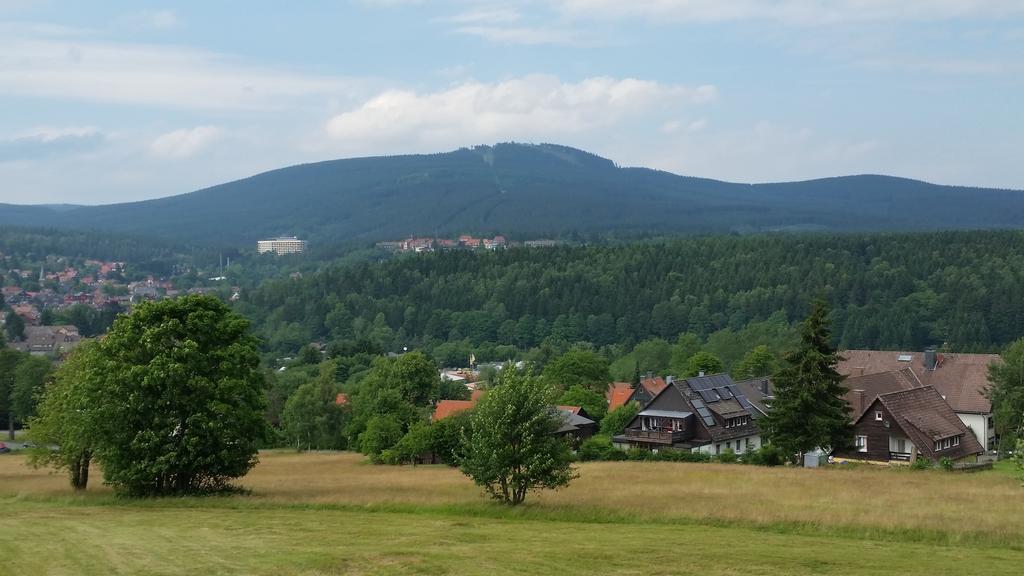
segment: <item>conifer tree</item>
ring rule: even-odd
[[[772,443],[791,455],[800,455],[815,448],[835,449],[849,445],[854,431],[850,420],[850,408],[844,397],[847,391],[842,381],[844,377],[835,370],[841,357],[831,343],[831,328],[827,303],[816,299],[809,315],[800,326],[801,343],[798,349],[785,355],[783,366],[774,378],[775,396],[769,415],[759,421],[763,435]]]

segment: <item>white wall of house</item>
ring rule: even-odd
[[[979,442],[987,450],[993,448],[994,430],[988,424],[989,414],[956,413],[962,422],[972,431]]]
[[[713,442],[709,444],[695,448],[691,451],[707,454],[712,456],[725,452],[727,447],[732,449],[737,454],[743,454],[749,451],[757,450],[761,445],[761,440],[758,434],[750,436],[743,437],[726,442]]]

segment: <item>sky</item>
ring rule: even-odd
[[[687,175],[741,182],[787,181],[860,173],[889,174],[948,184],[1024,189],[1024,0],[338,0],[330,2],[126,1],[0,0],[0,202],[102,204],[179,194],[287,165],[356,156],[438,152],[497,142],[551,142],[585,149],[626,166],[645,166]]]

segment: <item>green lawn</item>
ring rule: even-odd
[[[0,541],[0,573],[14,575],[37,574],[304,574],[698,574],[704,576],[736,574],[928,574],[934,576],[945,574],[1020,574],[1024,553],[997,547],[958,547],[855,538],[782,533],[770,530],[704,525],[700,523],[627,524],[575,522],[519,517],[497,518],[422,511],[411,512],[305,508],[282,504],[251,508],[238,501],[236,506],[206,506],[200,501],[128,505],[67,505],[58,501],[23,501],[2,498],[5,524],[17,533],[17,539]]]

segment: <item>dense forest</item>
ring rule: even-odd
[[[933,345],[956,351],[996,351],[1024,333],[1024,232],[947,232],[912,234],[716,236],[610,246],[544,249],[515,249],[492,253],[447,252],[406,256],[382,263],[361,263],[329,267],[301,278],[268,281],[244,295],[237,308],[253,320],[269,354],[290,354],[313,340],[389,350],[417,347],[432,351],[442,362],[474,354],[481,360],[501,360],[532,349],[586,342],[597,348],[612,346],[625,353],[638,343],[655,337],[673,343],[683,334],[707,342],[740,341],[736,356],[758,344],[791,342],[788,327],[807,313],[810,300],[822,296],[831,306],[838,346],[918,350]]]
[[[510,238],[638,236],[705,233],[789,231],[888,231],[1017,228],[1024,219],[1024,193],[1017,191],[945,186],[886,176],[862,175],[798,182],[749,185],[682,176],[656,170],[620,167],[610,160],[568,147],[554,145],[498,144],[435,154],[345,159],[288,167],[186,194],[153,200],[102,206],[65,206],[60,208],[0,205],[0,223],[131,233],[225,249],[251,245],[260,237],[294,233],[320,245],[401,238],[410,235],[504,234]]]

